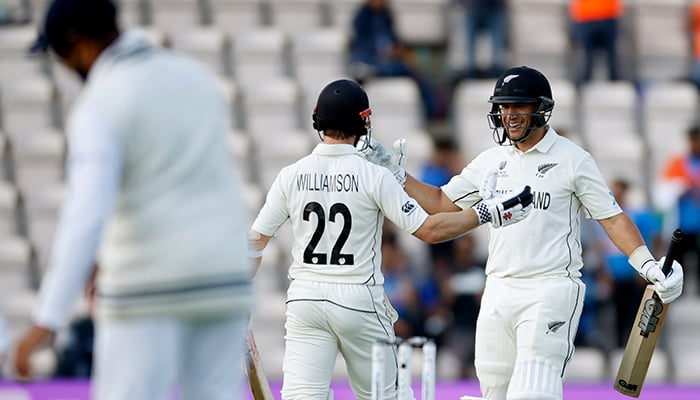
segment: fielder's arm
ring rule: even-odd
[[[271,236],[264,235],[256,231],[251,229],[249,232],[249,258],[253,260],[254,266],[254,275],[256,274],[261,264],[262,258],[262,252],[269,242],[271,238]]]

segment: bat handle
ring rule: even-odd
[[[665,261],[662,267],[662,271],[667,277],[670,272],[672,265],[676,255],[678,244],[682,241],[683,234],[681,229],[676,229],[672,235],[671,242],[668,249]]]

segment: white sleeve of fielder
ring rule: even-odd
[[[123,160],[123,150],[115,132],[91,110],[76,110],[68,129],[70,146],[67,163],[67,192],[62,206],[46,274],[43,279],[34,313],[34,320],[37,325],[54,330],[64,326],[70,317],[76,300],[82,291],[94,263],[98,246],[105,222],[110,214],[118,192]]]
[[[617,202],[614,198],[602,174],[591,156],[586,156],[578,167],[574,178],[575,192],[581,202],[590,216],[595,219],[604,219],[619,214],[622,210]]]
[[[282,191],[281,184],[284,179],[284,174],[285,168],[276,177],[268,192],[265,202],[262,208],[259,212],[254,221],[251,229],[264,235],[269,236],[273,236],[280,226],[284,224],[289,217],[289,213],[285,193]]]
[[[407,194],[389,171],[384,168],[376,178],[376,185],[375,192],[376,200],[383,214],[401,229],[405,230],[406,232],[413,233],[423,224],[428,217],[427,212],[412,198]]]

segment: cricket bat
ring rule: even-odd
[[[264,371],[252,330],[248,328],[246,343],[246,373],[252,395],[255,400],[275,400],[270,388],[266,375]]]
[[[625,395],[633,397],[639,397],[648,369],[656,345],[667,313],[669,304],[663,304],[654,290],[653,285],[649,284],[646,288],[632,328],[614,383],[614,389]],[[682,232],[679,228],[673,232],[671,241],[662,270],[666,276],[670,272],[675,255],[677,244],[682,240]]]

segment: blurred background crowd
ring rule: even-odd
[[[700,384],[700,346],[696,340],[700,321],[700,123],[697,118],[700,77],[700,1],[675,0],[118,0],[123,28],[140,29],[154,45],[169,47],[198,58],[217,74],[231,104],[232,124],[230,147],[245,183],[251,215],[256,213],[277,170],[306,154],[318,140],[311,127],[311,110],[320,89],[331,80],[346,76],[362,82],[370,97],[375,138],[388,145],[400,136],[408,138],[408,171],[432,185],[443,185],[485,147],[494,145],[486,118],[496,76],[511,65],[527,65],[542,71],[552,83],[555,106],[550,126],[593,153],[618,202],[638,225],[649,246],[659,257],[665,253],[672,229],[680,226],[685,235],[680,260],[686,271],[686,291],[671,310],[648,379]],[[0,365],[9,345],[30,321],[31,309],[46,261],[64,187],[65,119],[80,89],[80,81],[49,57],[27,55],[46,5],[44,0],[0,0]],[[439,346],[437,375],[442,379],[473,378],[473,335],[485,276],[486,230],[481,230],[450,242],[429,246],[385,223],[382,252],[387,294],[401,317],[395,328],[400,337],[423,335],[435,338]],[[588,291],[569,380],[612,380],[645,284],[596,224],[581,217],[586,279]],[[280,377],[283,343],[284,296],[290,232],[282,230],[278,243],[265,251],[264,264],[256,280],[258,301],[253,322],[264,362],[271,377]],[[44,375],[87,377],[90,370],[92,330],[86,300],[45,364]],[[337,365],[336,377],[343,378],[342,364]]]

